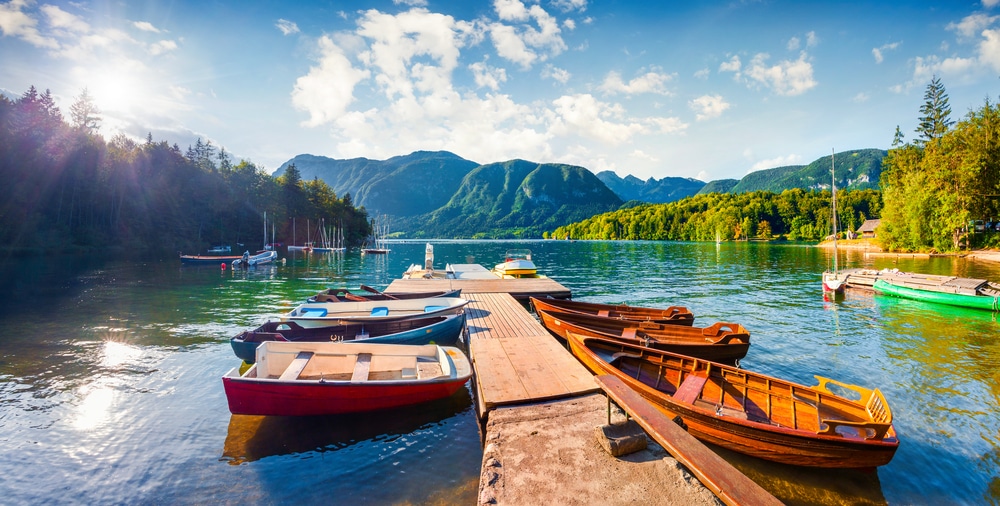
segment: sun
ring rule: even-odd
[[[97,107],[104,113],[126,113],[133,112],[142,106],[145,86],[139,76],[122,68],[106,68],[90,74],[88,82],[84,84]]]

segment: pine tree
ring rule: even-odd
[[[85,130],[89,133],[94,134],[99,130],[101,118],[99,115],[100,112],[89,93],[87,88],[83,88],[81,94],[77,97],[76,101],[70,108],[71,119],[74,126],[79,129]]]
[[[904,144],[904,135],[901,130],[898,124],[896,128],[891,146],[894,148],[898,147]]]
[[[951,109],[949,103],[949,98],[942,83],[938,77],[934,76],[925,93],[925,103],[920,109],[921,116],[916,131],[918,135],[918,143],[923,144],[942,137],[954,123],[950,118]]]

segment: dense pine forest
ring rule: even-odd
[[[6,256],[47,252],[105,252],[144,255],[176,255],[178,251],[196,254],[217,243],[254,250],[261,249],[266,241],[263,228],[265,212],[269,225],[273,222],[277,239],[291,238],[293,218],[303,243],[307,234],[306,223],[316,224],[321,217],[329,227],[342,227],[347,244],[358,244],[370,233],[366,210],[355,208],[348,193],[339,198],[322,180],[301,181],[296,170],[289,170],[280,178],[274,178],[250,160],[233,161],[225,149],[200,140],[184,151],[177,145],[148,136],[142,143],[120,134],[106,140],[100,133],[100,112],[85,89],[70,108],[68,123],[48,90],[40,93],[33,86],[15,101],[0,95],[0,185],[6,190],[0,209],[0,240]]]

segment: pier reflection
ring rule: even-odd
[[[268,457],[308,452],[322,452],[335,451],[363,441],[376,440],[388,440],[434,426],[439,423],[472,408],[472,397],[468,388],[462,388],[449,398],[406,408],[347,415],[303,417],[294,417],[231,415],[223,450],[222,459],[236,466]]]

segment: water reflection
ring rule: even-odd
[[[389,440],[433,426],[447,419],[469,410],[473,404],[469,388],[462,388],[449,398],[407,408],[348,415],[309,417],[290,417],[231,415],[223,452],[223,460],[235,465],[243,464],[272,456],[316,452],[336,451],[362,441],[377,440]]]

